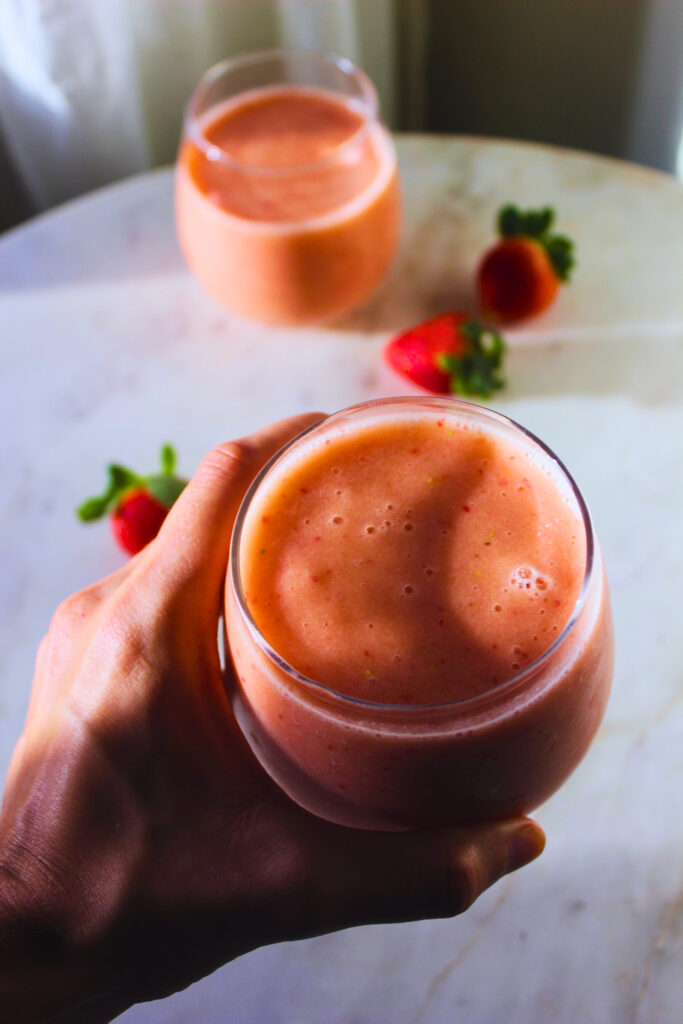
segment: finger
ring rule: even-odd
[[[89,594],[92,596],[93,602],[100,602],[104,600],[118,589],[121,585],[134,571],[142,558],[143,552],[141,551],[129,559],[126,563],[110,574],[86,588],[82,593]]]
[[[227,565],[232,528],[237,511],[247,488],[258,471],[283,445],[322,418],[323,413],[311,413],[282,420],[240,440],[224,444],[212,450],[202,461],[197,471],[168,515],[140,572],[162,578],[165,591],[181,592],[187,604],[201,604],[215,610],[222,593]]]
[[[324,928],[339,928],[353,925],[451,916],[464,912],[489,887],[504,875],[521,867],[539,856],[545,845],[545,834],[536,823],[525,817],[504,822],[468,828],[389,833],[340,832],[334,845],[334,863],[331,871],[329,858],[319,857],[320,875],[318,889],[324,902],[326,898],[330,920]],[[338,879],[331,892],[329,878]]]
[[[140,557],[139,553],[116,571],[67,598],[58,608],[53,616],[48,634],[43,638],[38,648],[35,664],[33,682],[26,721],[26,727],[33,727],[38,719],[49,712],[53,702],[61,692],[72,665],[79,655],[82,640],[85,632],[91,627],[93,618],[108,597],[116,592],[122,584],[133,572]]]
[[[50,641],[46,634],[40,642],[37,653],[35,663],[33,681],[25,723],[25,728],[30,727],[36,716],[41,704],[41,695],[46,677],[46,669],[48,657],[48,649]]]
[[[10,763],[6,774],[4,786],[3,801],[10,796],[20,772],[23,761],[26,745],[26,739],[25,734],[22,734],[17,742],[11,757]]]

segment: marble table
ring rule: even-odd
[[[471,279],[477,256],[492,238],[493,213],[503,201],[556,204],[562,229],[578,241],[578,270],[551,312],[509,334],[508,387],[494,405],[544,438],[570,467],[589,502],[601,540],[613,591],[617,644],[616,677],[606,720],[588,757],[566,786],[537,813],[549,836],[547,851],[536,865],[497,884],[466,916],[453,920],[365,928],[255,951],[162,1004],[138,1006],[121,1017],[128,1024],[219,1024],[679,1024],[683,1017],[683,662],[680,582],[683,575],[683,188],[675,180],[633,166],[555,149],[473,139],[402,137],[398,141],[406,209],[402,246],[392,275],[366,309],[327,329],[275,330],[236,320],[205,295],[183,265],[173,231],[171,171],[165,170],[132,179],[61,208],[0,238],[0,406],[2,414],[0,517],[0,770],[5,770],[27,706],[34,652],[60,599],[121,564],[105,525],[81,527],[72,508],[102,483],[103,465],[112,458],[151,470],[163,439],[175,440],[188,475],[208,447],[279,416],[311,408],[333,410],[358,401],[411,390],[381,365],[380,350],[391,333],[440,310],[472,306]]]

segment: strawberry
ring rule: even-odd
[[[485,315],[499,322],[512,322],[533,316],[548,308],[555,299],[561,282],[567,282],[575,262],[573,241],[564,236],[550,234],[556,213],[549,206],[539,210],[522,211],[513,205],[506,205],[498,213],[498,230],[502,239],[485,253],[477,271],[477,281],[480,305]]]
[[[132,488],[124,493],[110,514],[110,524],[113,535],[120,547],[127,553],[134,554],[141,550],[156,536],[167,514],[168,510],[144,488]]]
[[[170,445],[163,445],[161,452],[161,473],[141,477],[127,468],[117,464],[109,464],[108,469],[109,483],[103,494],[86,500],[76,511],[79,518],[84,522],[96,520],[108,514],[112,532],[119,546],[128,554],[135,554],[147,545],[157,534],[169,510],[185,486],[187,481],[175,475],[176,453]]]
[[[385,359],[391,367],[420,386],[434,393],[456,393],[468,396],[489,397],[493,391],[505,386],[498,373],[505,349],[504,339],[496,332],[486,329],[458,311],[439,315],[393,338],[384,348]]]

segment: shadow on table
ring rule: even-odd
[[[222,1021],[226,1003],[238,1007],[231,1019],[235,1024],[252,1024],[256,1021],[334,1024],[344,1021],[368,1024],[417,1024],[513,1021],[517,1024],[585,1024],[587,1020],[677,1022],[680,994],[676,934],[679,921],[674,900],[662,896],[655,857],[666,847],[666,836],[658,837],[654,856],[641,859],[635,875],[620,839],[584,854],[571,851],[565,837],[550,833],[552,848],[564,840],[565,849],[498,883],[464,915],[458,918],[349,929],[311,939],[259,948],[225,966],[196,985],[160,1002],[140,1004],[120,1017],[120,1024],[155,1024],[162,1019],[172,1024],[192,1020]],[[596,1015],[586,1016],[586,992],[591,993],[590,1008]],[[488,984],[495,963],[497,984]]]
[[[370,300],[359,309],[330,325],[330,329],[348,332],[376,333],[397,332],[444,312],[452,310],[470,311],[474,317],[477,312],[477,300],[474,288],[474,274],[470,266],[458,266],[431,258],[428,265],[422,266],[410,247],[404,246],[387,278]]]

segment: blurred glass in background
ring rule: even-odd
[[[330,0],[2,0],[0,7],[0,229],[62,201],[118,179],[175,160],[184,106],[196,81],[209,65],[227,56],[278,45],[331,50],[350,58],[370,75],[378,89],[385,121],[396,130],[462,133],[516,138],[568,146],[628,159],[683,174],[680,152],[683,133],[683,2],[675,0]]]

